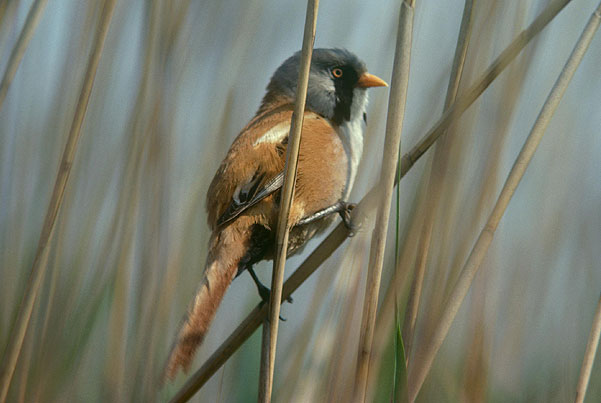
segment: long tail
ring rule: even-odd
[[[248,249],[248,240],[249,236],[247,228],[239,222],[234,222],[211,238],[208,258],[203,278],[194,299],[189,307],[187,315],[182,324],[176,340],[169,355],[165,371],[165,377],[172,380],[177,374],[180,368],[187,372],[194,357],[195,352],[202,342],[228,287],[236,275],[240,261]]]

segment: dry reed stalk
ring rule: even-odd
[[[17,378],[19,382],[16,386],[17,391],[15,400],[19,402],[26,402],[26,398],[28,393],[28,375],[31,369],[32,359],[35,347],[33,341],[35,333],[31,332],[26,335],[27,339],[27,343],[25,343],[22,353],[23,360],[21,365],[19,366]],[[39,316],[40,305],[37,305],[34,309],[35,315],[34,313],[33,328],[38,320]]]
[[[416,162],[418,158],[425,153],[436,140],[450,125],[454,121],[484,92],[492,82],[515,58],[531,39],[539,33],[571,0],[557,0],[551,4],[524,30],[517,36],[507,48],[502,52],[482,75],[480,79],[473,85],[466,90],[447,110],[434,126],[427,134],[412,150],[412,151],[404,156],[401,162],[401,173]]]
[[[465,353],[463,376],[459,384],[460,399],[467,402],[483,402],[489,394],[490,375],[494,371],[490,367],[492,360],[492,335],[489,329],[495,329],[497,320],[486,307],[490,304],[494,306],[495,302],[490,300],[490,288],[494,278],[489,271],[492,266],[501,259],[490,249],[487,258],[487,268],[474,281],[469,302],[469,321],[465,345],[469,347]],[[498,181],[504,176],[502,168],[502,157],[511,139],[509,125],[517,111],[518,97],[522,95],[527,71],[532,64],[536,52],[528,52],[521,56],[520,62],[508,67],[511,79],[504,79],[499,92],[498,110],[503,119],[493,119],[490,131],[495,134],[488,143],[487,149],[496,151],[488,156],[480,178],[481,185],[476,204],[472,211],[488,211],[495,201],[498,189],[503,184]],[[430,301],[430,305],[437,307],[426,316],[423,328],[426,335],[435,328],[437,319],[442,311],[442,305],[460,273],[461,265],[465,260],[472,246],[473,235],[464,235],[456,247],[453,259],[449,255],[449,251],[438,251],[437,263],[431,263],[442,272],[446,272],[446,279],[439,282],[440,286],[431,290],[431,295],[439,297]],[[459,188],[453,183],[448,183],[450,193],[446,198],[455,198],[455,202],[450,204],[444,203],[446,216],[437,225],[446,229],[442,239],[450,239],[454,226],[450,222],[452,215],[447,212],[458,208],[462,198],[452,195]],[[525,21],[527,4],[521,2],[516,9],[512,27],[503,26],[503,30],[509,29],[518,33]],[[469,223],[470,233],[479,231],[481,218],[478,213],[464,221]],[[488,42],[479,34],[478,51]],[[540,48],[540,43],[532,46]],[[441,270],[445,266],[450,270]],[[434,278],[431,284],[437,284]]]
[[[362,263],[358,262],[354,266],[350,266],[349,283],[345,292],[346,294],[344,301],[350,301],[351,303],[344,306],[335,336],[342,340],[337,346],[328,369],[328,376],[326,384],[327,389],[323,394],[327,396],[326,401],[330,402],[337,401],[350,401],[352,390],[345,389],[345,382],[352,378],[353,374],[354,354],[358,340],[358,333],[355,329],[357,320],[356,322],[355,316],[359,313],[359,309],[361,301],[353,296],[359,295],[362,277],[360,267]],[[361,252],[363,256],[367,252],[364,247]],[[355,333],[355,337],[348,336]]]
[[[401,158],[400,176],[396,178],[396,183],[407,174],[443,131],[462,114],[503,71],[517,56],[521,51],[571,0],[558,0],[551,4],[524,30],[510,43],[467,91],[459,97],[450,109],[455,108],[453,113],[446,112],[411,150]],[[187,381],[171,400],[171,402],[184,402],[193,396],[195,392],[203,386],[220,367],[254,332],[261,324],[266,315],[266,310],[255,307],[222,344]],[[288,298],[347,238],[348,230],[341,222],[314,250],[283,285],[282,299]],[[375,206],[377,192],[372,188],[358,204],[353,213],[353,219],[360,223]],[[394,310],[394,292],[387,292],[382,309],[388,311]],[[395,274],[391,284],[395,285],[399,282]]]
[[[587,344],[581,369],[576,392],[575,403],[583,403],[586,393],[593,365],[601,334],[601,295],[597,306]],[[596,13],[600,13],[598,9]]]
[[[360,335],[358,358],[354,387],[354,398],[358,401],[365,401],[366,395],[369,366],[371,355],[378,300],[390,212],[398,163],[398,155],[400,148],[409,77],[412,37],[414,5],[414,1],[403,1],[400,6],[399,21],[391,85],[386,130],[386,134],[380,180],[378,185],[379,201],[375,227],[372,234],[372,238]]]
[[[144,44],[143,69],[133,109],[125,130],[130,133],[126,147],[126,161],[116,208],[116,212],[111,221],[109,233],[117,234],[117,237],[108,237],[104,248],[115,250],[116,256],[106,265],[115,267],[115,277],[107,327],[107,343],[110,354],[104,362],[104,380],[108,395],[114,400],[122,400],[126,399],[125,388],[125,375],[128,371],[126,367],[126,342],[128,315],[127,307],[131,282],[134,282],[129,265],[130,256],[135,253],[136,221],[141,209],[140,201],[143,197],[143,187],[141,174],[144,170],[144,157],[150,147],[151,137],[150,133],[155,125],[157,116],[156,109],[149,110],[159,104],[161,95],[155,84],[155,61],[160,59],[158,52],[160,45],[160,24],[161,10],[159,1],[155,0],[146,3],[147,19],[145,23],[147,31]]]
[[[460,95],[451,108],[468,103],[468,106],[475,101],[474,95],[482,93],[517,56],[524,47],[572,0],[559,0],[546,7],[536,19],[513,40],[478,78],[473,85]],[[419,159],[424,153],[420,151],[423,145],[432,144],[440,134],[468,108],[462,106],[458,111],[459,115],[453,117],[448,111],[442,116],[436,124],[418,143],[412,150],[404,155],[401,160],[401,179],[410,170],[417,160],[413,160],[414,156]],[[390,282],[391,286],[387,289],[381,308],[382,331],[388,335],[393,323],[395,304],[395,293],[401,289],[405,275],[399,271],[395,271]],[[362,203],[357,208],[357,215],[370,208],[373,203],[373,189],[364,198]]]
[[[106,0],[94,40],[75,113],[63,154],[50,202],[44,222],[31,272],[13,329],[9,338],[9,343],[5,352],[0,381],[0,403],[5,401],[14,371],[31,317],[32,310],[46,269],[50,242],[55,224],[57,215],[62,203],[64,193],[71,169],[89,99],[115,5],[117,0]]]
[[[79,353],[89,333],[83,336],[73,329],[80,328],[83,321],[90,323],[95,315],[95,310],[98,306],[98,300],[106,290],[106,282],[100,278],[87,282],[83,270],[79,270],[69,276],[69,282],[60,276],[66,260],[72,261],[74,266],[85,266],[78,262],[90,261],[87,255],[97,249],[77,248],[77,256],[67,257],[72,250],[67,240],[70,227],[81,227],[84,234],[79,239],[85,240],[90,238],[97,222],[91,215],[82,227],[81,216],[73,213],[77,207],[77,191],[66,192],[54,231],[52,249],[49,255],[48,269],[45,275],[38,300],[35,305],[31,323],[27,334],[33,334],[39,351],[31,358],[36,364],[28,374],[31,379],[26,401],[43,401],[56,400],[57,391],[64,382],[65,377],[68,376],[72,388],[76,383],[71,374],[67,375],[68,368],[74,368],[83,361],[83,354]],[[78,151],[79,161],[87,161],[87,155],[93,147],[92,142],[84,142]],[[68,345],[60,342],[64,339],[63,329],[69,329],[73,337]],[[81,164],[81,169],[75,168],[79,177],[88,178],[85,169],[87,164]],[[29,360],[22,351],[21,365]],[[101,210],[97,205],[86,210],[93,212]],[[36,326],[35,321],[44,320],[43,326]],[[39,306],[46,308],[46,312],[40,313]],[[27,376],[20,376],[19,381],[23,383]],[[25,349],[31,339],[27,338],[24,343]],[[76,178],[73,178],[70,186],[75,186]],[[97,92],[94,97],[102,99],[101,95]],[[94,200],[102,200],[97,195]],[[69,291],[69,296],[65,295],[64,291]]]
[[[472,250],[450,295],[445,306],[439,322],[432,336],[429,345],[417,352],[410,368],[409,379],[409,401],[414,401],[429,371],[435,356],[443,342],[475,275],[479,268],[493,239],[494,233],[540,141],[568,85],[583,57],[601,21],[601,3],[590,18],[562,71],[555,83],[526,141],[511,170],[494,207]]]
[[[62,257],[63,247],[65,240],[65,229],[67,220],[64,215],[58,217],[55,232],[55,247],[52,255],[49,259],[49,273],[47,273],[45,283],[41,288],[47,290],[47,296],[41,296],[38,307],[44,307],[44,312],[36,314],[36,310],[41,310],[35,307],[32,313],[32,322],[31,327],[37,339],[43,341],[47,340],[48,334],[48,330],[53,328],[56,324],[51,318],[52,308],[56,308],[56,304],[53,306],[53,300],[56,293],[57,284],[59,280],[59,263]],[[37,376],[33,377],[32,383],[36,387],[29,391],[32,401],[40,401],[43,394],[44,387],[42,379],[47,382],[48,377],[40,374],[45,374],[45,370],[38,364],[37,366]],[[45,356],[47,351],[44,347],[45,342],[40,342],[36,346],[38,350],[34,359],[38,363],[45,363],[47,365],[48,361]],[[29,371],[23,371],[23,375],[17,378],[23,385],[27,385],[27,380],[30,375]],[[72,198],[67,197],[64,202],[65,210],[68,211],[72,206]],[[26,353],[22,353],[25,365],[29,365],[30,358],[26,357]],[[38,330],[34,325],[36,320],[43,321]],[[24,348],[27,347],[29,340],[24,341]]]
[[[442,187],[445,177],[448,157],[446,152],[444,132],[435,148],[430,176],[427,188],[427,202],[428,206],[425,212],[424,221],[418,247],[416,266],[403,326],[403,340],[405,348],[405,357],[407,361],[411,353],[412,344],[419,305],[432,234],[435,214],[438,209]],[[448,88],[444,106],[444,112],[455,101],[461,79],[471,35],[474,8],[472,0],[465,0],[464,9]],[[397,266],[396,270],[401,269]]]
[[[281,383],[284,386],[281,391],[276,390],[275,396],[277,401],[291,401],[298,383],[297,381],[302,378],[300,375],[303,370],[303,360],[311,344],[311,335],[314,330],[314,326],[317,322],[319,312],[324,303],[324,299],[328,295],[328,291],[332,285],[336,289],[336,284],[340,282],[340,276],[334,277],[341,271],[331,270],[323,270],[320,274],[316,288],[314,289],[306,315],[300,327],[300,331],[296,332],[290,345],[295,345],[295,352],[287,359],[289,367]]]
[[[19,65],[24,55],[26,49],[34,33],[46,4],[48,0],[36,0],[34,4],[31,7],[18,39],[13,49],[1,83],[0,84],[0,109],[1,109],[11,83],[15,75]]]
[[[334,270],[330,267],[324,268],[324,272],[333,272],[337,274],[337,279],[326,284],[332,291],[331,299],[328,304],[320,306],[327,312],[327,316],[322,319],[322,325],[317,328],[313,338],[306,341],[312,343],[308,357],[309,366],[303,369],[300,385],[292,396],[302,396],[303,401],[320,401],[350,400],[350,396],[343,399],[344,391],[335,392],[337,377],[348,380],[353,377],[344,377],[344,369],[353,367],[358,337],[358,321],[354,320],[356,315],[360,311],[361,301],[354,297],[360,294],[361,281],[363,277],[361,268],[366,260],[366,247],[365,242],[369,234],[363,233],[361,239],[353,238],[349,243],[346,253],[342,256],[339,264],[340,270]]]
[[[272,391],[278,328],[284,275],[284,270],[287,253],[289,229],[289,214],[294,196],[294,190],[296,179],[298,158],[308,85],[312,53],[315,36],[317,15],[319,0],[308,0],[307,6],[299,73],[295,103],[289,135],[289,142],[287,147],[284,180],[281,192],[281,199],[276,236],[276,252],[273,267],[269,308],[269,333],[263,332],[260,376],[259,383],[259,402],[270,402]],[[269,353],[264,353],[267,348]]]
[[[420,312],[429,312],[418,321],[423,335],[431,334],[443,309],[443,305],[458,277],[482,224],[482,214],[470,214],[469,211],[480,212],[488,212],[494,203],[507,172],[502,169],[502,156],[506,154],[506,147],[511,142],[509,126],[517,113],[518,97],[523,94],[526,73],[541,46],[541,42],[533,42],[516,62],[508,66],[505,76],[494,91],[488,99],[496,104],[495,108],[503,119],[491,119],[487,132],[494,135],[479,139],[483,133],[477,134],[473,133],[473,119],[479,114],[475,109],[468,120],[464,119],[447,134],[449,152],[455,154],[450,159],[447,170],[457,172],[467,167],[466,161],[481,160],[482,164],[476,179],[479,189],[471,199],[475,205],[466,210],[466,202],[463,184],[466,178],[456,175],[449,175],[445,181],[441,205],[437,214],[434,233],[439,242],[435,253],[428,263],[432,271],[429,282],[432,286],[428,291],[428,301],[422,299],[422,303],[427,305],[420,308]],[[520,2],[511,13],[511,23],[499,24],[499,17],[504,14],[505,7],[499,2],[493,2],[490,6],[478,7],[476,20],[479,24],[472,29],[478,30],[478,39],[470,47],[469,58],[472,59],[465,71],[463,81],[468,82],[473,80],[474,75],[482,70],[480,59],[495,56],[489,51],[500,36],[513,37],[523,29],[533,17],[527,15],[528,5]],[[490,151],[485,163],[482,159],[483,155],[474,157],[469,150],[475,140],[486,150]],[[475,108],[486,108],[486,99]],[[462,237],[456,232],[462,227]],[[462,212],[469,212],[462,219]],[[490,327],[490,315],[487,321]],[[488,262],[492,258],[489,253]]]
[[[169,158],[173,149],[170,133],[174,132],[174,120],[177,113],[175,96],[180,93],[177,89],[181,73],[177,66],[177,61],[183,56],[177,52],[184,50],[177,46],[183,33],[180,23],[187,13],[190,1],[186,0],[176,5],[162,0],[156,7],[159,29],[157,33],[158,44],[157,59],[155,64],[156,78],[153,107],[155,112],[151,114],[154,118],[144,136],[150,136],[149,162],[143,169],[145,173],[143,177],[148,190],[141,193],[156,195],[145,203],[147,210],[141,214],[145,219],[150,218],[152,229],[141,233],[147,238],[141,244],[154,246],[143,251],[142,264],[146,273],[137,272],[139,276],[132,281],[135,286],[148,291],[140,294],[134,304],[143,307],[134,318],[138,324],[133,337],[137,339],[145,337],[146,343],[136,343],[134,348],[128,348],[129,355],[125,357],[126,373],[135,376],[137,380],[126,396],[135,396],[145,400],[152,400],[156,392],[155,376],[162,370],[156,367],[163,364],[158,359],[158,354],[148,354],[148,351],[158,351],[160,329],[164,328],[169,311],[169,304],[160,302],[167,284],[166,269],[172,258],[173,240],[169,235],[170,211],[177,211],[167,200],[172,194],[164,189],[170,189]],[[137,365],[142,361],[146,361],[144,366]]]
[[[462,396],[461,400],[470,403],[474,403],[486,401],[488,384],[490,357],[490,338],[487,333],[486,298],[488,277],[485,273],[475,280],[474,289],[471,296],[470,311],[470,323],[468,327],[469,334],[467,344],[470,346],[466,353],[461,391]]]
[[[0,1],[0,35],[4,32],[2,31],[8,32],[12,29],[12,25],[16,22],[17,18],[15,17],[18,3],[17,1]],[[7,40],[6,36],[0,37],[0,55],[4,53],[3,49],[6,41]]]
[[[3,1],[1,2],[0,3],[0,25],[4,20],[4,18],[6,14],[8,7],[6,7],[10,4],[14,6],[15,4],[16,6],[16,2],[11,3],[7,1]]]
[[[413,272],[403,268],[410,267],[410,263],[416,260],[420,231],[422,226],[425,206],[421,201],[426,197],[426,186],[422,182],[415,198],[415,208],[414,213],[408,215],[407,220],[404,224],[406,234],[399,246],[399,253],[394,265],[383,300],[377,315],[372,352],[372,358],[369,370],[367,400],[371,401],[377,398],[380,375],[388,356],[384,354],[390,353],[391,341],[396,339],[396,306],[406,306],[409,296]],[[384,304],[394,288],[396,292],[390,300],[392,304],[392,312]],[[392,285],[390,281],[395,281]]]

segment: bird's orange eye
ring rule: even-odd
[[[332,71],[332,73],[333,77],[338,78],[342,77],[343,73],[342,69],[338,68],[334,68]]]

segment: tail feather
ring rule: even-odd
[[[195,297],[181,326],[176,340],[171,350],[165,370],[165,377],[172,380],[177,374],[180,368],[187,372],[192,362],[196,351],[202,342],[214,317],[227,289],[235,277],[238,270],[238,264],[245,254],[247,249],[247,240],[243,233],[237,229],[235,223],[222,231],[211,239],[206,268],[200,286],[197,291]]]

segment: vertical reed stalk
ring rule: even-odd
[[[0,109],[1,109],[11,83],[15,75],[19,65],[24,55],[26,49],[34,33],[46,4],[48,0],[36,0],[29,11],[24,25],[17,41],[13,49],[1,83],[0,84]]]
[[[571,0],[558,0],[550,5],[524,30],[513,40],[478,78],[473,85],[460,94],[450,108],[461,107],[458,111],[458,115],[454,116],[447,111],[413,148],[402,157],[401,161],[400,178],[404,177],[413,166],[417,160],[413,161],[414,157],[418,159],[424,154],[421,150],[422,145],[432,144],[445,129],[467,109],[464,105],[471,105],[517,56],[521,51]],[[394,321],[395,293],[403,286],[405,276],[403,272],[395,271],[383,301],[379,317],[382,322],[377,331],[382,334],[390,334]],[[364,198],[362,202],[355,210],[368,210],[373,203],[374,193],[373,189]]]
[[[589,20],[563,69],[553,87],[525,143],[512,168],[494,207],[471,252],[447,301],[439,322],[428,345],[418,351],[410,367],[409,382],[409,395],[410,403],[414,401],[428,373],[436,354],[443,342],[475,275],[479,268],[493,239],[494,233],[540,141],[568,85],[583,57],[601,22],[601,3]]]
[[[260,378],[259,383],[259,402],[271,402],[273,378],[282,292],[289,231],[289,214],[294,195],[294,188],[296,180],[298,158],[309,77],[310,67],[316,28],[317,15],[319,0],[308,0],[307,8],[295,106],[292,117],[287,149],[284,180],[281,192],[281,199],[276,238],[276,252],[273,268],[269,309],[269,332],[263,332]],[[268,348],[268,355],[264,352]]]
[[[340,274],[342,274],[343,270],[339,271],[331,270],[324,270],[320,274],[317,285],[313,291],[307,310],[308,314],[304,317],[302,322],[299,327],[300,331],[296,332],[291,344],[295,346],[294,352],[287,357],[287,361],[288,369],[281,382],[282,387],[279,392],[276,390],[275,398],[279,401],[292,401],[299,383],[305,377],[300,375],[304,373],[303,362],[305,355],[314,353],[311,336],[316,328],[315,324],[319,323],[318,316],[330,289],[335,288],[334,294],[338,290],[338,286],[342,281]],[[333,299],[336,300],[336,294]]]
[[[405,347],[405,357],[407,361],[411,353],[414,331],[419,308],[420,299],[428,256],[435,215],[438,209],[442,184],[444,180],[448,158],[444,132],[442,139],[436,144],[426,195],[427,205],[421,235],[419,240],[415,273],[412,284],[403,327],[403,340]],[[445,112],[456,99],[470,40],[473,17],[473,0],[466,0],[463,13],[454,59],[444,107]],[[397,266],[396,270],[401,269]]]
[[[366,288],[359,346],[357,369],[355,376],[355,387],[354,396],[357,401],[365,401],[369,366],[376,318],[377,307],[388,225],[397,167],[405,108],[409,75],[412,35],[414,1],[403,1],[400,6],[399,21],[389,102],[386,135],[380,181],[378,186],[379,198],[378,210],[375,227],[373,231]]]
[[[99,25],[97,29],[93,45],[71,127],[61,160],[58,173],[38,244],[34,261],[23,299],[20,305],[16,321],[12,329],[7,348],[4,357],[0,380],[0,402],[4,402],[6,398],[31,317],[32,312],[47,265],[49,246],[58,213],[61,206],[81,131],[96,73],[115,6],[116,0],[106,0],[104,6]]]
[[[512,42],[493,62],[476,83],[468,88],[447,110],[434,126],[410,152],[403,156],[401,163],[401,175],[421,157],[444,131],[487,89],[492,82],[515,58],[528,43],[535,36],[572,0],[557,0],[549,5],[532,23],[515,38]]]
[[[445,130],[456,119],[474,102],[517,56],[524,47],[561,11],[570,0],[560,0],[551,4],[525,29],[512,41],[470,87],[457,97],[457,99],[450,108],[458,108],[459,115],[455,116],[447,111],[417,144],[402,157],[400,178],[404,177],[414,164],[413,157],[420,158],[424,153],[419,150],[424,145],[432,144]],[[380,318],[382,322],[378,327],[377,334],[389,334],[392,330],[394,308],[395,304],[394,295],[404,283],[405,273],[395,271],[383,301]],[[364,203],[369,204],[374,197],[373,190],[364,198]]]
[[[576,392],[575,403],[583,403],[587,390],[592,368],[595,358],[601,334],[601,294],[594,317],[585,352]]]

